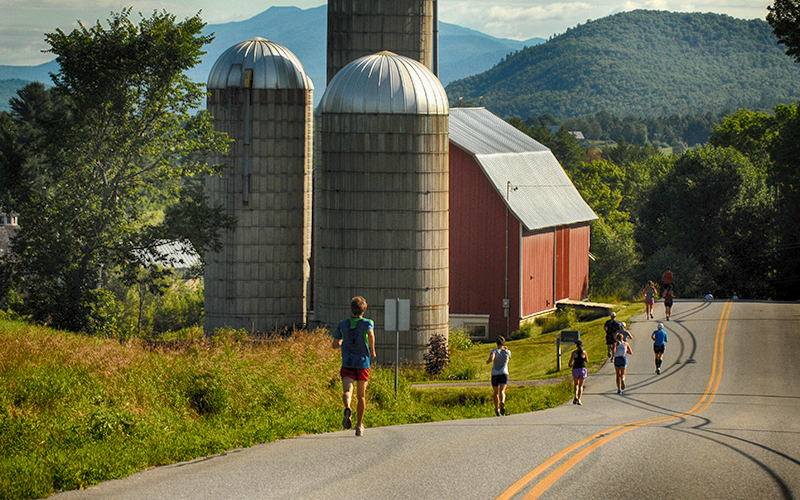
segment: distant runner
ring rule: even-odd
[[[623,338],[622,333],[618,333],[616,338],[614,363],[616,375],[616,380],[617,394],[621,394],[625,387],[625,379],[627,363],[627,355],[632,353],[630,346]]]
[[[666,287],[667,287],[671,288],[673,284],[673,272],[671,271],[671,267],[668,266],[665,272],[663,273],[662,278],[662,282],[666,289]]]
[[[664,326],[662,322],[658,324],[658,329],[652,333],[651,338],[654,343],[653,349],[654,349],[655,357],[656,375],[661,373],[660,367],[661,369],[663,355],[665,351],[665,345],[668,340],[667,333],[663,330]]]
[[[649,281],[644,290],[645,296],[644,302],[646,307],[646,319],[654,319],[653,310],[653,306],[654,306],[656,290],[653,282]]]
[[[627,329],[627,326],[625,322],[621,322],[620,325],[621,329],[620,327],[619,333],[622,334],[623,340],[627,342],[629,339],[633,339],[632,333]]]
[[[569,362],[569,365],[572,369],[572,374],[574,382],[575,392],[573,403],[575,405],[582,405],[581,399],[585,380],[587,376],[586,364],[588,361],[588,356],[586,352],[582,347],[582,341],[579,340],[575,342],[576,350],[572,352]]]
[[[674,295],[672,291],[672,286],[667,287],[664,293],[664,300],[665,312],[666,320],[669,321],[670,319],[673,304],[674,300]]]
[[[508,365],[511,353],[505,344],[505,337],[499,336],[496,341],[497,348],[492,350],[486,363],[493,363],[491,374],[491,382],[493,389],[493,398],[495,406],[495,412],[496,416],[506,415],[505,407],[506,393],[505,393],[509,378]]]
[[[616,333],[618,333],[620,326],[619,322],[616,321],[616,313],[611,311],[610,319],[606,321],[603,327],[606,333],[607,357],[610,358],[612,357],[615,340]]]

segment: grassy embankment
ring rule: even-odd
[[[340,359],[325,332],[299,332],[293,340],[260,344],[240,343],[231,338],[189,342],[181,349],[153,350],[140,341],[93,338],[0,319],[0,499],[42,498],[55,491],[86,487],[103,480],[124,477],[139,470],[296,435],[340,430],[341,401],[338,371]],[[369,427],[494,415],[489,387],[467,387],[412,389],[411,384],[424,378],[417,370],[402,370],[398,395],[394,394],[394,371],[390,368],[373,370],[368,392],[368,412],[364,423]],[[508,342],[513,354],[510,367],[513,380],[562,377],[567,375],[566,360],[561,373],[555,373],[554,333],[541,334],[535,331],[530,338]],[[542,387],[530,386],[509,388],[507,408],[510,413],[528,412],[559,405],[572,396],[569,382]],[[484,363],[493,344],[451,351],[451,365],[441,378],[471,375],[473,380],[489,381],[489,367]],[[580,330],[592,361],[601,361],[605,351],[602,329],[604,318],[571,326]],[[624,318],[635,312],[631,305],[619,314]]]

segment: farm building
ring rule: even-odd
[[[214,129],[228,133],[233,142],[229,156],[211,158],[212,162],[230,164],[223,176],[207,178],[205,190],[211,204],[225,206],[228,214],[237,217],[237,230],[224,232],[222,251],[207,253],[205,279],[205,328],[208,334],[217,328],[229,327],[264,332],[290,324],[304,324],[307,320],[311,268],[313,85],[296,56],[282,45],[257,37],[230,47],[218,59],[209,74],[207,108],[214,118]]]
[[[0,258],[1,258],[9,254],[11,247],[11,240],[19,229],[18,222],[18,214],[14,213],[5,213],[0,206]]]
[[[553,310],[561,299],[581,300],[588,295],[590,221],[598,218],[580,195],[550,150],[484,108],[451,108],[449,124],[450,154],[450,321],[453,328],[465,327],[473,338],[493,339],[518,329],[521,323],[538,314]]]
[[[448,100],[442,84],[424,65],[410,58],[385,51],[356,59],[338,72],[325,91],[316,125],[320,131],[318,168],[315,172],[314,280],[314,318],[323,324],[334,325],[348,316],[350,299],[359,294],[368,301],[368,318],[375,320],[376,348],[379,359],[393,359],[395,351],[395,337],[385,332],[385,300],[399,298],[410,300],[410,331],[404,333],[398,349],[400,358],[421,364],[431,335],[448,335]]]

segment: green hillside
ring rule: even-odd
[[[502,116],[537,116],[548,113],[560,118],[574,117],[604,111],[620,116],[660,116],[744,108],[766,110],[779,103],[790,103],[800,99],[800,66],[787,57],[765,20],[739,20],[726,15],[637,10],[618,14],[577,26],[543,44],[524,49],[506,58],[489,71],[451,83],[446,89],[452,103],[460,98],[477,103],[482,95],[483,105]]]

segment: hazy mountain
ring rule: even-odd
[[[215,39],[206,49],[207,53],[200,64],[189,72],[189,76],[196,81],[205,82],[214,63],[223,52],[235,44],[259,36],[277,42],[291,50],[299,59],[315,85],[315,99],[318,103],[324,91],[326,75],[327,19],[327,5],[305,10],[295,7],[272,7],[249,20],[206,26],[204,33],[215,33]],[[497,38],[472,30],[440,21],[440,79],[445,85],[451,81],[486,71],[506,55],[527,46],[543,43],[544,39],[536,38],[525,41]],[[15,79],[50,83],[49,73],[57,71],[58,67],[54,60],[38,66],[0,66],[0,80]],[[7,109],[8,98],[0,94],[0,109]]]
[[[637,10],[618,14],[577,26],[543,44],[525,49],[508,57],[487,72],[450,83],[447,87],[451,102],[459,98],[476,103],[482,97],[483,105],[502,116],[538,116],[549,113],[561,119],[605,111],[617,116],[635,115],[644,117],[721,111],[727,109],[772,109],[776,104],[795,102],[800,99],[800,66],[786,56],[765,20],[739,20],[726,15]]]

